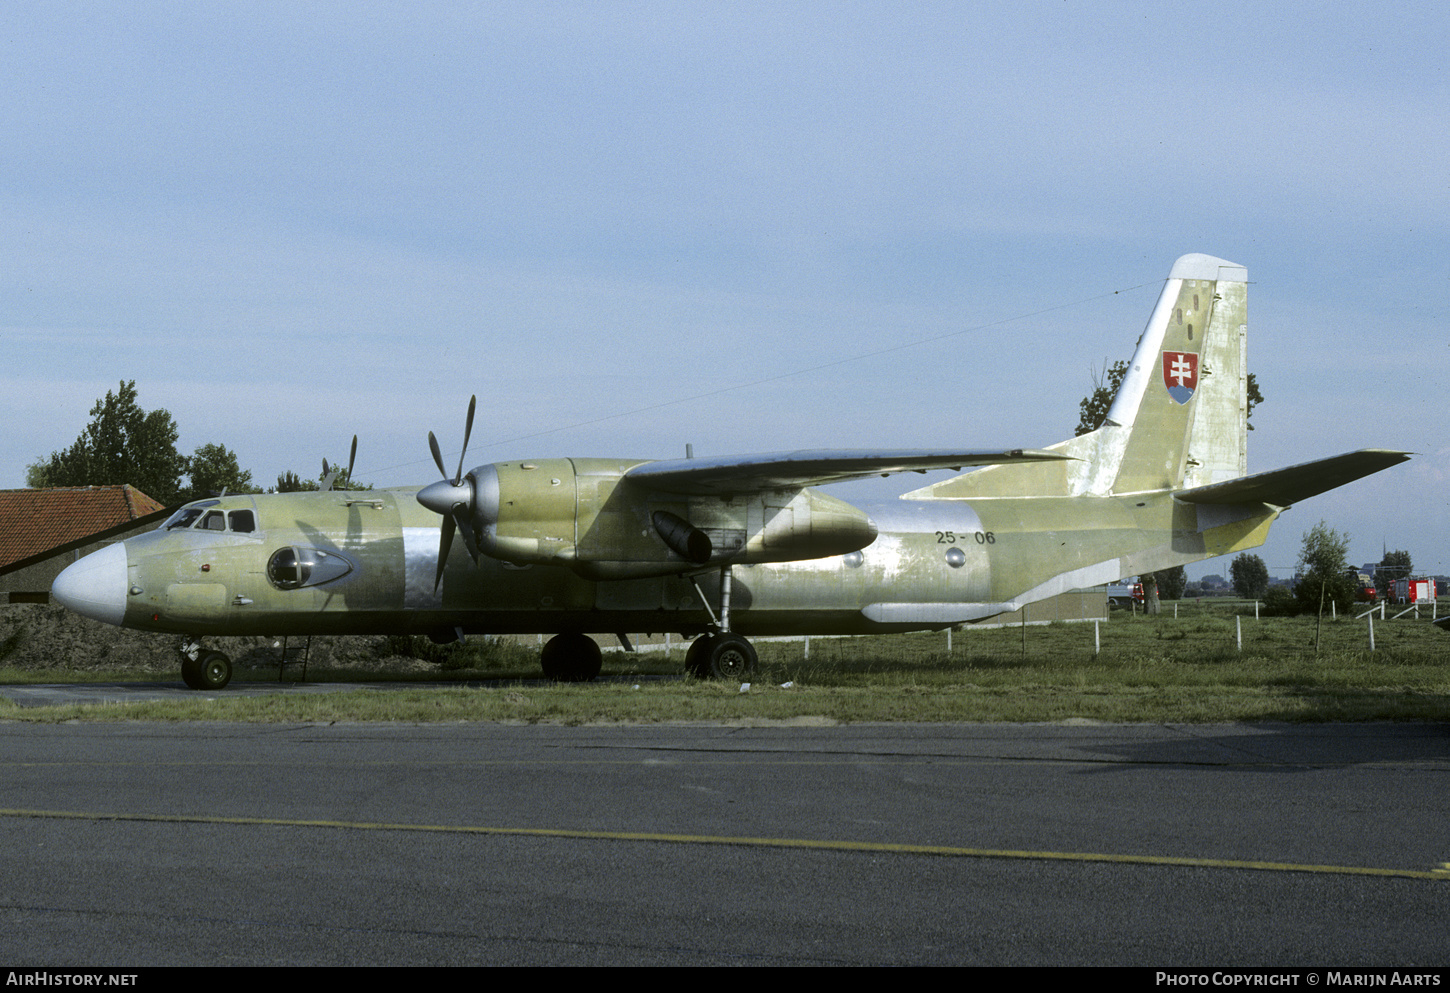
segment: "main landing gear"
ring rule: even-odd
[[[187,637],[180,646],[182,677],[188,687],[197,690],[221,690],[228,684],[232,675],[231,660],[223,653],[203,649],[199,640]]]
[[[544,646],[541,653],[541,664],[546,677],[561,682],[588,682],[597,677],[601,668],[601,651],[597,643],[586,635],[575,633],[563,633],[551,638]]]
[[[714,678],[730,680],[747,680],[753,673],[759,660],[756,651],[747,639],[730,631],[730,607],[732,583],[731,567],[727,565],[721,568],[720,585],[721,615],[716,619],[703,593],[695,583],[695,588],[712,621],[710,633],[697,638],[686,652],[685,671],[700,678]]]
[[[697,638],[687,651],[685,662],[686,671],[700,678],[716,678],[730,680],[747,680],[754,671],[758,660],[756,651],[748,640],[738,635],[723,633],[710,633]]]
[[[748,681],[758,665],[757,652],[746,637],[730,632],[731,568],[725,565],[720,574],[720,616],[716,617],[697,582],[695,588],[710,619],[709,632],[699,637],[690,645],[685,658],[686,672],[700,678]],[[553,637],[542,647],[541,662],[545,677],[561,682],[588,682],[596,678],[601,668],[601,653],[596,641],[583,634],[566,632]]]

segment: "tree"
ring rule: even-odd
[[[1250,431],[1254,430],[1251,420],[1252,413],[1256,405],[1264,400],[1259,390],[1254,373],[1247,374],[1246,389],[1246,428]]]
[[[1075,437],[1087,434],[1101,426],[1106,416],[1128,370],[1128,362],[1118,361],[1105,371],[1103,376],[1094,373],[1094,391],[1080,402],[1080,420],[1075,432]]]
[[[1234,590],[1242,597],[1250,599],[1262,599],[1268,586],[1269,576],[1266,565],[1260,556],[1250,553],[1241,553],[1232,560],[1230,570]]]
[[[1358,581],[1348,572],[1346,566],[1349,535],[1330,528],[1322,521],[1304,535],[1299,562],[1299,575],[1294,585],[1294,593],[1302,611],[1322,613],[1326,605],[1333,601],[1339,610],[1350,611],[1358,598]]]
[[[309,479],[302,479],[294,471],[288,470],[277,477],[277,485],[270,491],[277,493],[286,493],[308,491],[315,491],[320,488],[318,483]]]
[[[1394,596],[1394,584],[1397,580],[1408,579],[1412,572],[1411,554],[1403,549],[1385,553],[1374,574],[1374,584],[1380,597],[1390,601]]]
[[[1164,599],[1173,600],[1182,599],[1187,583],[1186,574],[1182,565],[1154,573],[1160,595]]]
[[[299,477],[297,473],[288,470],[277,477],[277,484],[268,492],[281,493],[316,491],[320,489],[320,481],[326,476],[320,473],[316,480]],[[346,468],[334,466],[336,473],[332,489],[355,491],[373,489],[372,484],[360,482],[353,479]]]
[[[191,486],[184,499],[194,500],[225,491],[229,493],[258,492],[251,484],[251,473],[240,469],[236,455],[220,444],[207,444],[199,447],[188,461],[188,470]]]
[[[1142,587],[1144,612],[1147,615],[1158,615],[1161,611],[1161,605],[1158,587],[1157,573],[1145,573],[1140,576],[1140,583]]]
[[[120,383],[119,392],[109,392],[90,410],[91,421],[70,448],[33,462],[27,469],[27,486],[48,487],[130,484],[165,505],[174,503],[181,491],[181,477],[187,468],[187,459],[176,450],[178,430],[169,412],[163,409],[147,412],[138,406],[135,380]]]
[[[1094,374],[1094,390],[1080,402],[1080,421],[1074,433],[1077,437],[1095,430],[1102,425],[1129,369],[1127,361],[1117,361],[1101,376]],[[1247,416],[1251,418],[1253,408],[1263,400],[1253,373],[1249,373],[1247,379]],[[1247,429],[1254,430],[1250,422]]]

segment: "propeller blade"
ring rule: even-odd
[[[443,517],[441,536],[434,591],[436,593],[441,582],[451,545],[455,528],[455,523],[452,515]]]
[[[441,476],[446,479],[447,475],[443,462],[440,449],[438,443],[434,434],[430,430],[429,435],[430,449]]]
[[[456,485],[462,480],[464,460],[473,425],[476,406],[476,394],[471,397],[466,419],[465,436],[461,453],[458,471],[453,481]]]
[[[469,509],[465,504],[457,503],[452,507],[451,518],[457,525],[464,539],[465,545],[476,567],[479,562],[479,550],[469,516]]]
[[[330,467],[325,457],[323,458],[322,463],[323,475],[320,489],[323,491],[330,491],[337,472]]]
[[[347,479],[350,486],[351,482],[357,449],[358,441],[357,435],[353,435],[350,454],[347,470]]]
[[[476,394],[471,398],[466,418],[464,439],[457,472],[450,480],[447,473],[436,437],[430,430],[428,437],[431,453],[442,479],[422,489],[417,496],[419,503],[442,516],[439,557],[435,579],[435,594],[440,585],[455,532],[462,529],[466,547],[475,566],[479,564],[480,552],[471,517],[475,495],[472,480],[465,486],[463,469],[476,411]]]

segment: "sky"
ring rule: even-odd
[[[1450,291],[1450,6],[1353,3],[855,2],[309,3],[14,0],[0,7],[0,220],[0,489],[24,486],[27,465],[73,443],[98,397],[135,379],[141,407],[173,414],[182,452],[220,442],[265,486],[285,470],[314,475],[359,437],[356,477],[380,486],[429,482],[437,476],[426,442],[431,429],[456,465],[469,395],[480,405],[467,463],[567,456],[665,458],[813,448],[1041,447],[1071,436],[1096,371],[1130,355],[1174,259],[1192,251],[1221,256],[1249,269],[1249,364],[1265,397],[1249,434],[1251,472],[1373,446],[1417,452],[1412,461],[1290,509],[1259,552],[1276,576],[1292,573],[1303,533],[1321,520],[1350,535],[1351,562],[1378,561],[1385,549],[1409,549],[1418,572],[1450,573],[1450,334],[1440,302]],[[1229,570],[1221,558],[1190,567],[1190,577]]]

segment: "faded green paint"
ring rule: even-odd
[[[493,464],[498,511],[477,564],[456,540],[436,588],[439,515],[418,504],[415,489],[238,496],[206,502],[223,510],[256,508],[253,532],[158,531],[127,541],[124,625],[192,634],[290,634],[360,632],[702,632],[718,617],[722,568],[732,575],[732,625],[740,634],[846,633],[940,627],[990,617],[1063,592],[1260,545],[1283,506],[1404,459],[1400,453],[1368,451],[1244,479],[1246,433],[1246,271],[1208,256],[1185,256],[1175,264],[1103,427],[1050,449],[1068,459],[1042,462],[1042,452],[995,454],[1015,461],[958,475],[881,505],[856,507],[810,486],[788,484],[791,459],[756,461],[732,476],[733,463],[711,466],[707,483],[680,486],[690,468],[626,477],[640,459],[546,459]],[[290,548],[294,560],[314,550],[331,570],[299,588],[267,573],[270,558]],[[710,557],[685,558],[706,546]]]

